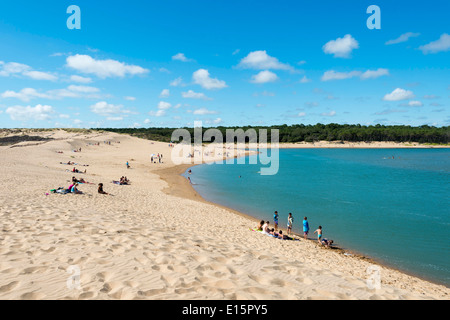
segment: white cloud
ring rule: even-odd
[[[326,71],[323,75],[321,79],[322,81],[339,80],[348,79],[353,77],[357,77],[361,76],[362,73],[360,71],[342,72],[337,72],[333,70],[329,70],[331,71]]]
[[[335,57],[346,58],[350,57],[352,50],[360,48],[358,43],[349,33],[342,38],[339,38],[335,40],[332,40],[326,43],[323,47],[323,51],[327,54],[333,54]]]
[[[34,107],[28,106],[25,107],[21,106],[15,106],[7,108],[5,112],[10,116],[12,120],[18,121],[22,121],[33,120],[38,121],[49,120],[55,112],[52,106],[44,105],[39,104]]]
[[[90,106],[90,111],[101,116],[110,117],[114,116],[114,115],[130,113],[130,111],[126,110],[124,110],[122,105],[117,105],[109,104],[105,101],[102,101]]]
[[[304,112],[300,112],[298,115],[298,117],[305,117],[306,115],[306,113]]]
[[[177,54],[173,56],[172,55],[172,60],[176,60],[184,62],[189,62],[193,61],[192,59],[188,59],[185,55],[184,53],[179,53]]]
[[[166,110],[170,108],[171,108],[171,104],[167,102],[161,101],[160,101],[158,105],[158,109],[162,110]]]
[[[50,95],[46,94],[40,93],[36,90],[32,88],[25,88],[18,92],[8,90],[1,94],[2,99],[3,98],[14,98],[27,102],[34,98],[39,98],[50,99],[51,97]]]
[[[137,99],[135,97],[129,96],[125,96],[124,99],[130,101],[134,101]]]
[[[291,66],[287,64],[281,63],[277,58],[269,56],[265,50],[263,51],[254,51],[249,53],[246,57],[242,59],[238,65],[239,68],[248,69],[253,69],[260,70],[265,69],[270,70],[268,69],[277,70],[294,70]]]
[[[9,90],[1,94],[1,98],[15,98],[27,102],[34,98],[48,99],[52,100],[66,98],[93,98],[97,99],[103,97],[97,92],[101,91],[99,89],[94,87],[84,86],[70,85],[68,88],[60,89],[50,90],[44,93],[39,92],[35,89],[31,88],[25,88],[18,92],[13,91]]]
[[[193,73],[193,77],[194,83],[198,84],[204,88],[209,90],[214,89],[221,89],[227,87],[225,81],[219,80],[216,78],[211,78],[209,73],[208,70],[204,69],[199,69]]]
[[[223,120],[221,118],[218,118],[214,119],[209,119],[205,120],[205,123],[208,124],[213,124],[217,125],[223,123]]]
[[[333,70],[326,71],[323,75],[321,79],[322,81],[339,80],[347,79],[355,77],[358,77],[363,80],[370,79],[374,79],[383,76],[389,75],[389,71],[386,69],[380,68],[376,70],[368,70],[364,72],[359,71],[341,72],[337,72]]]
[[[203,115],[216,114],[219,112],[215,111],[211,111],[205,108],[201,108],[196,110],[192,113],[195,115]]]
[[[179,77],[170,82],[170,86],[172,86],[176,87],[182,85],[182,77]]]
[[[149,119],[145,119],[144,122],[144,124],[150,124],[151,122],[151,120]]]
[[[89,74],[93,74],[102,79],[110,77],[124,77],[127,75],[139,75],[144,74],[149,72],[149,70],[135,65],[128,65],[124,63],[114,60],[109,59],[107,60],[97,60],[87,55],[81,55],[77,54],[77,55],[66,58],[67,66],[80,72]]]
[[[149,115],[157,117],[165,116],[166,114],[166,110],[170,109],[172,106],[170,103],[162,101],[161,100],[158,104],[157,109],[158,107],[158,111],[151,111],[150,110]]]
[[[386,94],[383,99],[383,100],[388,101],[396,101],[407,100],[415,97],[415,96],[412,91],[407,90],[400,88],[396,88],[394,91],[389,94]]]
[[[24,75],[35,80],[42,80],[55,81],[59,78],[58,77],[49,73],[37,71],[28,71],[23,73],[23,75]]]
[[[274,92],[264,91],[260,93],[255,92],[255,93],[252,95],[256,97],[260,95],[266,97],[274,97],[275,95],[275,93]]]
[[[125,118],[121,117],[107,117],[106,120],[111,121],[121,121]]]
[[[166,111],[164,110],[158,110],[157,112],[151,111],[150,110],[149,115],[156,117],[160,117],[166,115]]]
[[[413,107],[422,107],[423,105],[423,103],[419,101],[409,101],[408,104],[408,106]]]
[[[278,76],[274,73],[270,71],[266,70],[260,72],[256,75],[252,76],[252,78],[251,82],[254,83],[261,84],[270,82],[274,82],[278,80],[279,80]]]
[[[76,75],[72,75],[70,78],[71,81],[74,82],[80,83],[87,84],[92,82],[92,79],[88,77],[84,77]]]
[[[397,44],[400,43],[408,41],[410,37],[416,37],[420,36],[420,33],[416,33],[408,32],[401,35],[396,39],[390,40],[385,43],[387,45]]]
[[[35,80],[40,80],[55,81],[59,78],[52,74],[44,72],[39,71],[35,71],[29,66],[24,64],[13,62],[6,63],[2,62],[0,65],[2,67],[0,70],[0,76],[9,77],[7,76],[20,74]]]
[[[170,92],[169,89],[163,89],[159,96],[161,98],[166,98],[170,96]]]
[[[182,92],[182,97],[184,98],[199,99],[208,100],[212,100],[212,99],[208,97],[203,93],[199,93],[192,91],[194,90],[190,90],[187,92]]]
[[[424,95],[424,97],[422,98],[427,99],[438,99],[441,97],[431,94],[433,95]]]
[[[4,67],[0,70],[0,76],[9,76],[12,74],[20,74],[31,70],[31,67],[27,65],[19,63],[13,62],[5,63],[3,61],[1,65]]]
[[[331,117],[336,115],[336,112],[335,111],[331,111],[327,113],[323,112],[325,113],[321,113],[321,116],[327,116]]]
[[[418,48],[425,54],[442,52],[450,50],[450,35],[443,33],[438,40],[429,43]]]
[[[380,68],[376,70],[368,70],[362,74],[361,75],[361,79],[365,80],[366,79],[372,79],[380,77],[389,75],[389,71],[386,69]]]
[[[95,93],[100,91],[98,88],[89,86],[84,86],[70,85],[68,88],[68,90],[75,92],[84,93]]]
[[[303,83],[308,83],[312,81],[312,80],[306,77],[306,76],[302,76],[304,77],[298,82]]]

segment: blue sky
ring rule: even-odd
[[[450,1],[365,1],[361,0],[331,1],[196,1],[87,1],[83,0],[34,2],[17,0],[0,3],[0,127],[8,128],[23,127],[169,127],[192,126],[195,120],[201,120],[205,126],[224,126],[333,123],[429,125],[445,126],[450,124],[450,23],[448,17]],[[81,8],[81,30],[70,30],[65,23],[70,15],[66,11],[71,4]],[[373,3],[381,8],[381,30],[369,29],[365,23],[370,16],[366,11]]]

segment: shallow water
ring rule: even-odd
[[[279,172],[272,176],[260,176],[261,165],[249,164],[248,158],[245,164],[207,164],[194,167],[190,176],[196,190],[206,199],[237,210],[259,219],[269,220],[273,224],[273,213],[276,209],[280,214],[279,223],[281,227],[286,228],[288,212],[292,212],[294,219],[294,231],[301,233],[303,216],[308,216],[310,228],[310,238],[314,237],[313,232],[320,224],[323,228],[325,238],[333,239],[338,246],[357,251],[401,270],[450,287],[450,205],[449,201],[450,169],[450,151],[446,149],[280,149]]]

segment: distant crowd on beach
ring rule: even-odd
[[[163,154],[159,154],[159,152],[157,155],[153,154],[151,154],[151,163],[163,163]]]
[[[274,228],[270,228],[270,222],[268,221],[261,220],[257,227],[253,230],[280,239],[287,240],[300,240],[292,237],[291,238],[294,219],[292,213],[289,213],[287,220],[287,235],[283,234],[282,230],[278,230],[279,219],[279,215],[276,210],[274,213]],[[317,240],[319,244],[328,247],[332,246],[334,241],[329,239],[323,238],[323,229],[320,225],[314,232],[315,235],[317,232]],[[303,220],[303,234],[304,240],[306,240],[310,230],[309,223],[306,216]]]

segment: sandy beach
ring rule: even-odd
[[[0,299],[143,299],[190,300],[223,299],[230,300],[265,299],[269,300],[308,299],[449,299],[450,289],[406,274],[338,250],[324,248],[311,241],[283,241],[249,230],[256,225],[254,219],[224,207],[207,202],[198,195],[181,175],[190,165],[174,166],[170,157],[172,150],[167,143],[155,142],[113,133],[53,130],[28,134],[48,138],[40,141],[26,141],[0,146],[0,165],[3,182],[0,186],[0,216],[1,222],[0,245]],[[79,185],[80,195],[51,193],[50,189],[67,188],[73,176],[90,183]],[[373,269],[379,270],[381,288],[372,288],[369,284]],[[150,163],[150,154],[163,154],[163,163]],[[111,182],[125,176],[131,181],[131,185],[118,185]],[[104,183],[104,191],[112,195],[102,195],[97,192],[98,183]],[[316,143],[313,147],[340,147],[336,144]],[[370,143],[371,147],[394,146],[392,143]],[[283,147],[305,147],[309,144],[296,144]],[[74,167],[86,173],[71,173]],[[365,143],[346,147],[368,147]],[[67,166],[68,161],[77,163]]]

